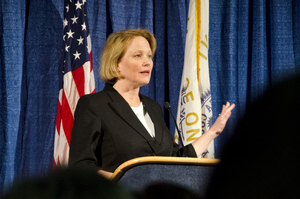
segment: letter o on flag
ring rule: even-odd
[[[190,113],[188,113],[185,120],[187,126],[189,126],[194,125],[198,122],[199,118],[197,114],[198,113],[192,112]],[[192,117],[193,116],[195,117]]]

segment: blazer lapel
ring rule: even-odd
[[[161,118],[156,110],[146,98],[144,99],[142,99],[142,101],[144,105],[144,107],[148,113],[154,125],[155,133],[155,138],[156,142],[160,143],[162,139],[162,127],[161,122],[165,122],[164,121],[160,121],[159,117],[160,118]]]
[[[138,133],[142,136],[149,142],[153,142],[153,139],[143,125],[139,120],[132,110],[129,105],[119,93],[112,88],[114,90],[112,91],[107,91],[107,93],[110,97],[112,100],[112,102],[109,102],[109,106],[129,125]]]

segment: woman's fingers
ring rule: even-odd
[[[228,102],[224,105],[223,106],[222,111],[220,115],[224,115],[224,116],[229,114],[226,113],[231,112],[231,110],[233,110],[235,106],[235,104],[231,104],[231,106],[229,102]]]
[[[219,116],[212,127],[212,130],[218,135],[222,132],[225,127],[227,122],[231,115],[231,111],[234,109],[235,105],[236,104],[230,104],[228,101],[223,107],[222,111],[219,115]]]

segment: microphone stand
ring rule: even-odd
[[[181,142],[183,148],[183,146],[184,146],[182,138],[181,133],[179,130],[177,123],[173,114],[171,110],[171,108],[170,103],[166,101],[164,104],[165,108],[168,110],[171,115],[173,119],[179,136],[179,142],[177,143]]]

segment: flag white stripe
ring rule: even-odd
[[[95,88],[95,86],[93,70],[91,71],[90,61],[86,62],[85,62],[83,66],[85,82],[89,82],[89,84],[85,84],[84,86],[85,94],[88,94],[92,92]]]
[[[90,48],[92,48],[90,35],[88,35],[87,38],[87,43],[88,53],[90,53],[92,49]]]
[[[80,97],[77,89],[76,84],[73,77],[72,72],[69,72],[64,75],[64,90],[69,106],[73,116],[74,116],[74,112],[78,101]]]

